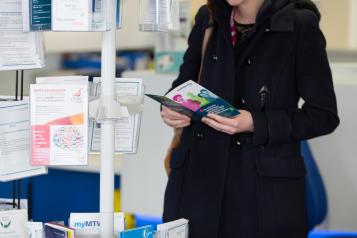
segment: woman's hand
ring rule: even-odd
[[[252,116],[250,112],[244,110],[240,110],[240,114],[237,116],[233,118],[228,118],[224,117],[211,113],[208,114],[207,117],[202,118],[202,122],[215,129],[215,130],[223,132],[231,135],[239,133],[248,132],[253,132],[254,128]]]
[[[171,127],[177,128],[181,128],[186,127],[190,125],[191,118],[187,116],[174,111],[164,106],[162,107],[161,116],[162,118],[165,123],[166,124]]]

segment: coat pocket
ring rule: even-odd
[[[262,233],[266,233],[275,234],[305,237],[307,232],[306,196],[305,195],[305,179],[306,171],[303,159],[301,157],[295,158],[285,158],[258,156],[256,165],[258,176],[258,205],[260,213],[260,228]]]
[[[182,189],[185,177],[186,171],[186,163],[188,159],[189,154],[189,150],[181,147],[174,149],[172,153],[172,157],[170,161],[170,165],[171,171],[166,188],[164,200],[164,211],[163,218],[165,222],[172,221],[178,219],[178,213],[180,205],[182,194]]]

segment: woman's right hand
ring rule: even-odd
[[[182,128],[186,127],[190,125],[191,118],[187,116],[174,111],[168,108],[169,107],[162,106],[161,114],[162,120],[163,118],[164,123],[171,127],[176,128]]]

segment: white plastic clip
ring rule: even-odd
[[[95,98],[90,101],[89,106],[89,117],[99,123],[107,121],[116,121],[123,117],[129,117],[132,115],[139,113],[143,110],[143,105],[138,97],[129,96],[121,97],[117,97],[116,100],[112,97],[102,95],[99,97]]]

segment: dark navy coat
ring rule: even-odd
[[[300,141],[332,133],[339,123],[331,73],[325,49],[326,44],[325,39],[319,28],[319,15],[312,7],[297,4],[290,0],[266,0],[259,14],[251,36],[236,58],[230,35],[229,18],[232,8],[223,0],[216,0],[217,10],[214,14],[214,30],[206,50],[203,65],[203,76],[200,84],[236,106],[237,87],[243,85],[242,96],[244,108],[252,113],[254,124],[254,133],[243,133],[232,136],[215,130],[198,121],[192,121],[191,125],[184,129],[180,144],[174,151],[170,165],[172,170],[169,178],[165,195],[164,220],[169,221],[180,218],[190,219],[190,238],[249,238],[262,237],[281,238],[286,237],[303,238],[307,237],[307,220],[305,194],[305,166],[300,153]],[[197,80],[201,59],[201,49],[204,32],[208,24],[209,15],[207,7],[203,6],[198,12],[178,79],[173,83],[174,87],[190,79]],[[243,226],[229,227],[230,221],[245,221],[248,217],[252,220],[257,219],[257,228],[246,236]],[[262,110],[260,90],[265,84],[268,88],[265,109]],[[235,190],[231,182],[227,192],[227,179],[231,181],[244,181],[243,185]],[[247,161],[241,165],[244,170],[234,168],[229,160]],[[245,206],[251,210],[250,214],[244,211]],[[299,102],[302,98],[303,104],[299,108]]]

